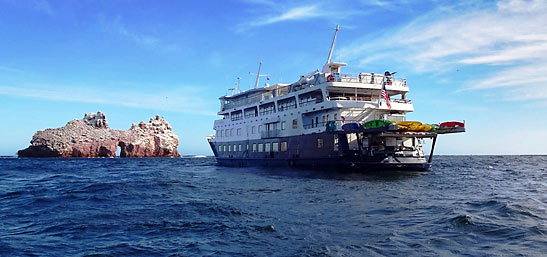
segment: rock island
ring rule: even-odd
[[[28,148],[18,151],[18,157],[116,157],[116,152],[119,146],[119,157],[180,157],[177,149],[179,141],[177,135],[172,131],[172,127],[164,118],[157,115],[148,122],[141,121],[137,126],[134,122],[128,130],[117,130],[109,128],[105,113],[99,112],[85,114],[84,119],[75,119],[69,122],[63,127],[45,130],[36,132],[33,137]]]

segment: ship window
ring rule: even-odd
[[[220,137],[224,136],[223,135],[223,130],[219,130],[221,131],[217,131],[217,133],[219,136]]]
[[[233,151],[236,152],[237,150],[235,143],[233,146]]]
[[[231,145],[228,145],[228,152],[231,152]]]
[[[253,143],[252,150],[254,152],[258,151],[257,150],[257,148],[256,143]]]
[[[318,138],[317,141],[317,148],[322,148],[323,146],[323,139],[322,138]]]
[[[262,125],[259,125],[258,127],[258,131],[259,133],[262,132]]]
[[[287,150],[287,142],[284,141],[280,143],[281,151],[282,152],[288,151]]]
[[[330,120],[329,114],[327,114],[326,119],[327,121]]]
[[[246,147],[247,153],[249,149],[249,144],[247,142]]]
[[[304,106],[306,105],[319,103],[323,102],[321,90],[317,90],[303,94],[299,96],[299,101],[300,106]]]
[[[319,127],[319,118],[317,115],[315,118],[315,123],[316,127]]]
[[[256,105],[255,107],[251,107],[244,110],[244,114],[245,118],[250,118],[258,116],[258,113]]]
[[[295,97],[291,97],[291,98],[280,100],[278,102],[278,110],[280,111],[284,111],[297,108],[296,107],[296,99]]]
[[[243,114],[241,110],[233,112],[231,114],[231,120],[234,121],[240,120],[243,119]]]
[[[226,149],[226,145],[223,146],[223,150],[225,153]]]
[[[272,144],[272,151],[274,152],[278,152],[279,150],[279,143],[276,142]]]
[[[271,147],[270,143],[266,143],[265,146],[265,152],[270,152],[270,145]]]
[[[286,128],[286,123],[287,122],[283,121],[281,123],[281,130],[285,130]]]
[[[240,136],[241,134],[241,128],[238,128],[237,131],[237,135]]]
[[[337,118],[337,113],[335,113],[334,115],[334,119],[336,122]]]
[[[263,144],[258,144],[258,152],[263,152],[264,146]]]
[[[297,119],[294,119],[293,122],[292,126],[294,130],[295,129],[298,127],[298,123]]]
[[[339,142],[338,135],[335,134],[334,137],[334,145],[333,149],[334,151],[338,151],[339,149]]]
[[[271,102],[271,103],[264,104],[259,106],[260,113],[261,117],[262,115],[266,115],[270,114],[275,113],[275,103]]]
[[[238,149],[241,153],[242,149],[242,145],[240,143],[238,146]]]
[[[252,134],[255,134],[256,132],[256,126],[252,126]]]
[[[219,144],[218,149],[219,152],[222,151],[222,145],[221,147]]]
[[[224,133],[225,137],[228,137],[229,135],[229,130],[227,129],[226,128]]]
[[[232,129],[234,128],[230,129],[230,136],[233,136],[234,134],[234,129]]]
[[[326,122],[326,118],[325,115],[322,115],[322,123],[325,123]]]

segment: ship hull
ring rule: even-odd
[[[209,143],[219,165],[235,167],[249,167],[253,166],[266,167],[295,167],[342,171],[373,171],[396,170],[427,171],[432,165],[423,157],[387,158],[395,153],[389,150],[370,152],[363,150],[350,149],[345,134],[340,134],[324,132],[295,136],[270,138],[254,140],[223,142],[216,142],[210,141]],[[283,144],[284,148],[279,146]]]
[[[352,172],[359,171],[402,171],[426,171],[431,167],[431,163],[404,163],[358,162],[360,161],[352,162],[333,159],[300,159],[296,160],[286,159],[260,159],[216,158],[218,165],[232,167],[289,167],[304,168],[339,171],[348,171]]]

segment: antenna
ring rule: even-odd
[[[254,88],[256,89],[258,86],[259,81],[260,73],[262,62],[261,60],[259,63],[259,65],[258,72],[256,76],[257,78],[256,77],[256,82]]]
[[[333,49],[334,48],[337,35],[337,31],[338,32],[340,28],[338,24],[335,29],[335,32],[331,46],[328,57],[326,64],[327,62],[327,64],[331,62],[331,60]]]
[[[334,47],[337,35],[337,31],[338,32],[340,28],[338,24],[335,29],[335,31],[332,43],[330,49],[326,64],[323,67],[322,72],[329,72],[328,68],[328,64],[331,62],[332,54]]]
[[[261,75],[260,73],[262,62],[263,61],[260,61],[258,71],[258,73],[256,74],[249,72],[250,75],[256,75],[256,80],[254,88],[258,88],[259,81],[259,77],[264,76],[268,76],[268,74],[265,74]]]
[[[240,79],[242,78],[238,77],[237,77],[236,92],[239,93],[240,93]]]

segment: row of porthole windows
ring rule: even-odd
[[[222,129],[216,131],[217,136],[220,137],[229,137],[234,136],[234,128],[230,128],[232,129],[226,129],[222,130]],[[295,119],[293,121],[292,128],[295,129],[298,127],[298,121],[299,120]],[[282,121],[281,124],[281,130],[286,130],[286,121]],[[243,133],[241,128],[237,128],[236,133],[237,136],[239,136]],[[252,126],[251,130],[251,134],[255,134],[256,132],[256,126]],[[258,133],[264,131],[262,125],[258,125]]]
[[[279,151],[283,152],[287,151],[287,143],[288,142],[284,141],[283,142],[263,143],[253,143],[252,146],[252,152],[279,152]],[[218,145],[217,149],[218,149],[219,152],[242,152],[243,146],[242,148],[242,144],[226,144],[224,145]],[[246,148],[246,150],[249,150],[249,146],[247,143]]]

